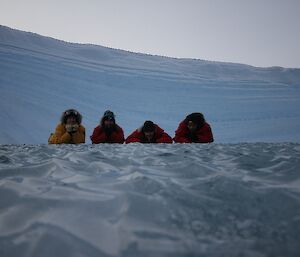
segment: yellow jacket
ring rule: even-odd
[[[53,133],[52,133],[49,138],[48,141],[49,144],[76,144],[85,143],[85,128],[81,125],[79,125],[77,132],[71,134],[67,132],[64,124],[59,124],[56,128],[54,135]]]

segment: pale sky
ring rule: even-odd
[[[262,67],[271,66],[294,67],[300,68],[300,0],[106,0],[0,0],[0,24],[22,30],[29,31],[71,42],[89,43],[137,52],[176,57],[184,57],[219,61],[243,63]]]

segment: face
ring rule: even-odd
[[[145,136],[146,139],[150,141],[151,140],[155,137],[154,136],[155,132],[153,131],[147,131],[149,132],[144,132]]]
[[[187,125],[188,129],[192,132],[196,131],[197,127],[198,126],[194,123],[195,122],[189,121]]]
[[[66,124],[70,125],[74,125],[77,124],[76,118],[73,116],[69,116],[66,121]]]
[[[104,126],[108,128],[111,128],[114,124],[113,120],[105,120],[104,122]]]

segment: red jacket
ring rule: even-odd
[[[205,122],[205,124],[201,128],[196,131],[196,140],[192,140],[189,136],[189,130],[185,121],[182,121],[179,125],[175,133],[175,136],[173,140],[177,143],[193,143],[191,142],[200,143],[209,143],[214,141],[213,136],[210,125],[209,124]]]
[[[172,139],[168,134],[164,132],[164,130],[159,127],[159,126],[155,124],[155,136],[153,144],[154,143],[172,143]],[[141,129],[136,129],[132,134],[128,136],[125,142],[127,143],[125,144],[137,142],[143,143],[146,143],[144,137],[144,135]]]
[[[120,143],[120,144],[124,143],[124,134],[123,129],[116,124],[116,128],[115,131],[113,131],[111,135],[107,135],[104,130],[100,125],[95,128],[93,132],[93,135],[90,137],[93,144],[106,143]]]

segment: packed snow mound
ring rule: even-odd
[[[187,114],[194,112],[203,112],[213,131],[216,142],[226,143],[263,141],[268,142],[300,142],[300,69],[286,69],[278,67],[260,68],[240,64],[224,63],[190,59],[180,59],[132,53],[100,46],[69,43],[35,34],[11,29],[0,25],[0,124],[0,144],[16,144],[25,143],[29,144],[46,143],[49,136],[54,130],[63,111],[70,108],[78,109],[83,116],[83,124],[86,128],[87,135],[86,142],[90,143],[89,138],[105,110],[110,109],[115,112],[119,124],[124,130],[126,136],[144,123],[145,120],[152,120],[173,136],[179,122],[183,120]]]
[[[194,144],[154,145],[132,144],[128,145],[63,145],[59,146],[1,145],[0,150],[0,256],[41,256],[45,257],[60,256],[173,256],[234,256],[257,257],[270,256],[277,257],[298,255],[300,250],[299,242],[300,228],[300,174],[300,144],[274,144],[198,145]]]

